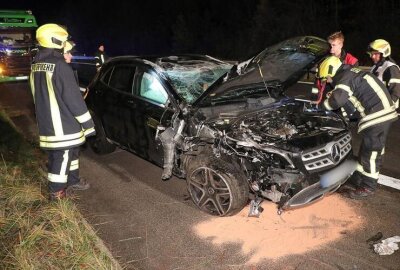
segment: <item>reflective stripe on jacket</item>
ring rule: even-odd
[[[388,121],[393,121],[398,118],[394,105],[387,89],[381,81],[371,73],[362,71],[357,68],[353,68],[349,69],[345,68],[341,68],[334,77],[333,80],[334,89],[329,98],[325,100],[324,105],[325,109],[334,110],[350,103],[357,110],[361,118],[358,125],[358,133],[369,127]]]
[[[385,60],[384,62],[373,66],[371,70],[371,72],[379,78],[385,85],[389,91],[390,94],[392,99],[395,104],[395,107],[398,108],[399,107],[400,89],[400,69],[398,65],[389,60]]]
[[[37,54],[31,67],[30,84],[35,105],[37,122],[39,131],[40,147],[46,149],[66,149],[78,146],[85,142],[85,137],[95,134],[94,125],[91,116],[82,97],[71,67],[65,61],[61,53],[53,49],[42,48]]]
[[[108,60],[108,56],[104,53],[106,52],[98,51],[95,54],[95,61],[96,67],[100,67],[101,66]]]

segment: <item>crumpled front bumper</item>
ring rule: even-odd
[[[303,206],[314,202],[323,198],[327,194],[335,192],[340,186],[346,182],[356,169],[357,163],[354,159],[347,159],[338,166],[326,172],[320,176],[320,180],[314,184],[309,186],[297,193],[291,198],[281,206],[281,210],[287,210],[291,208],[295,208]]]

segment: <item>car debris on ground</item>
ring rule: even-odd
[[[381,243],[376,244],[372,245],[374,246],[374,250],[377,254],[382,255],[390,255],[394,253],[395,251],[399,249],[398,243],[400,242],[400,236],[392,236],[394,237],[390,237],[381,241]]]

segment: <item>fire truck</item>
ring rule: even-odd
[[[0,82],[16,81],[21,80],[27,80],[29,76],[31,61],[36,50],[35,33],[37,26],[36,20],[31,11],[13,10],[0,10]]]

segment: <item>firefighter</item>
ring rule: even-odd
[[[98,50],[95,54],[95,58],[96,68],[98,71],[104,63],[108,60],[108,56],[106,54],[104,49],[104,45],[102,44],[100,44],[98,48]]]
[[[377,182],[384,152],[386,139],[391,125],[398,117],[390,95],[383,83],[371,73],[363,71],[357,68],[342,64],[339,58],[331,56],[322,61],[318,71],[318,76],[322,83],[332,84],[333,90],[330,95],[323,104],[324,108],[330,110],[338,109],[348,103],[352,104],[357,112],[358,118],[358,132],[361,136],[362,141],[358,157],[358,163],[356,171],[348,181],[354,188],[348,190],[345,194],[354,199],[360,199],[368,196],[374,194],[377,187]]]
[[[391,47],[389,43],[385,40],[381,39],[377,39],[369,44],[367,52],[374,64],[371,70],[371,72],[379,78],[385,85],[388,89],[392,99],[395,104],[396,110],[399,106],[400,88],[400,68],[390,56],[391,54]]]
[[[94,124],[87,108],[80,93],[79,88],[71,68],[65,61],[62,53],[67,41],[68,33],[64,28],[56,24],[45,24],[37,29],[36,38],[39,44],[39,51],[35,57],[31,68],[30,83],[34,101],[39,134],[40,147],[48,153],[48,175],[50,200],[61,199],[66,197],[67,188],[84,190],[90,186],[79,177],[79,146],[83,144],[87,137],[95,134]]]
[[[339,31],[331,34],[327,39],[331,47],[330,51],[331,55],[340,58],[340,59],[342,63],[347,65],[358,66],[358,59],[343,49],[344,41],[344,37],[343,32]]]

